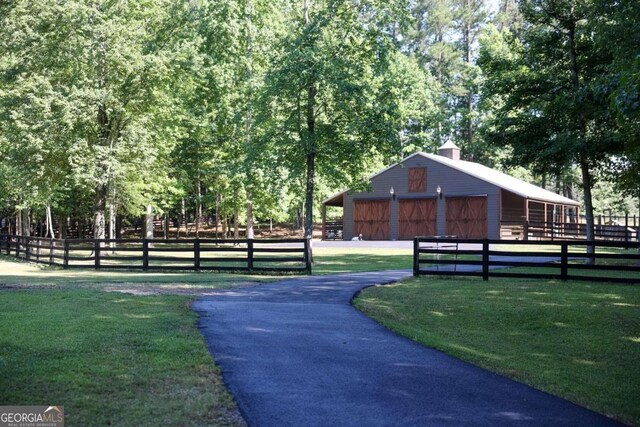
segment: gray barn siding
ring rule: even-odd
[[[487,218],[488,239],[498,239],[500,231],[500,188],[481,180],[419,155],[409,158],[403,163],[395,166],[371,179],[371,192],[346,193],[344,201],[343,234],[345,239],[351,239],[354,235],[353,212],[355,199],[378,199],[385,198],[392,200],[389,191],[393,185],[397,199],[391,202],[391,213],[390,236],[392,240],[398,238],[398,199],[409,198],[435,197],[438,184],[442,189],[443,199],[437,201],[437,232],[440,236],[445,234],[445,201],[447,196],[458,196],[487,195]],[[408,171],[409,167],[427,167],[427,183],[425,192],[408,192]]]

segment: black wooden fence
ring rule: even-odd
[[[30,261],[60,266],[64,268],[122,269],[133,270],[174,270],[258,272],[311,273],[310,242],[306,239],[255,239],[239,240],[193,239],[156,240],[138,239],[56,239],[10,235],[1,235],[0,240],[0,253],[10,255]]]
[[[524,240],[558,240],[585,239],[587,230],[586,224],[578,223],[563,223],[536,221],[503,221],[501,223],[501,236],[505,239],[510,239],[514,238]],[[640,229],[631,225],[627,226],[618,224],[608,223],[610,224],[594,224],[594,238],[597,240],[606,240],[632,242],[636,240]]]
[[[628,283],[640,283],[640,242],[631,242],[625,243],[598,241],[513,241],[507,242],[499,240],[449,239],[422,237],[416,237],[414,241],[413,262],[413,275],[453,275],[478,276],[488,281],[489,277],[539,278],[547,279],[601,281]],[[589,246],[594,247],[596,253],[586,253]],[[514,266],[520,268],[513,271]]]

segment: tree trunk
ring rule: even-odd
[[[295,230],[299,230],[303,229],[303,216],[304,208],[303,204],[302,204],[297,207],[296,211]]]
[[[223,217],[222,220],[222,235],[224,239],[226,239],[228,235],[228,221],[226,217]]]
[[[589,167],[589,163],[584,152],[579,157],[582,176],[585,208],[586,224],[586,237],[589,242],[595,240],[594,217],[593,213],[592,194],[591,192],[593,183],[593,178]],[[578,60],[575,36],[576,26],[576,20],[567,21],[569,55],[571,64],[571,79],[574,92],[574,97],[577,105],[580,95],[580,84],[579,75],[580,71],[579,67]],[[579,122],[578,125],[579,133],[578,137],[581,138],[583,144],[586,144],[586,126],[584,117],[581,112],[578,117]],[[587,254],[591,254],[595,253],[595,247],[590,244],[587,248]],[[588,257],[587,264],[595,264],[595,259]]]
[[[179,239],[180,229],[183,223],[185,227],[185,234],[188,238],[189,232],[187,223],[186,210],[186,205],[185,200],[183,197],[181,200],[181,218],[180,223],[178,229],[178,237]]]
[[[470,86],[466,99],[467,105],[466,130],[467,148],[468,156],[470,156],[470,160],[474,160],[470,150],[472,145],[473,139],[472,109],[473,111],[473,93]],[[472,7],[471,0],[466,0],[466,6],[468,13],[468,19],[464,27],[465,58],[466,64],[471,64],[472,60],[471,55],[472,51],[471,28],[471,24],[469,21],[472,15],[471,12]]]
[[[67,234],[67,230],[69,219],[68,217],[58,217],[59,223],[59,235],[61,239],[66,239]]]
[[[109,234],[108,232],[109,239],[116,239],[117,220],[116,218],[117,214],[116,212],[117,210],[115,205],[116,201],[116,191],[114,186],[109,203]],[[116,247],[116,243],[112,241],[109,245],[112,255],[114,252]]]
[[[582,175],[584,198],[586,222],[586,238],[589,242],[595,240],[595,234],[594,219],[592,197],[592,185],[593,178],[588,164],[583,157],[580,162],[580,166]],[[595,254],[595,247],[592,245],[587,245],[587,254]],[[587,264],[595,264],[595,259],[591,258],[587,258]]]
[[[315,160],[316,156],[315,135],[315,107],[317,91],[316,81],[312,78],[307,89],[306,122],[307,127],[306,132],[306,180],[305,203],[305,214],[304,237],[310,240],[313,236],[313,203],[315,184]],[[305,0],[304,7],[305,27],[310,27],[309,10],[309,0]]]
[[[107,186],[104,184],[98,184],[95,189],[94,208],[94,228],[93,233],[94,239],[105,239],[105,216],[107,193]]]
[[[305,212],[304,233],[304,237],[311,239],[313,232],[313,204],[315,173],[315,153],[311,151],[307,153],[307,177],[305,199]]]
[[[252,194],[247,190],[247,200],[246,209],[247,213],[246,228],[246,239],[254,239],[254,232],[253,211],[253,207],[251,199]]]
[[[22,236],[28,237],[31,236],[31,226],[30,209],[28,208],[24,208],[21,210],[22,220],[21,218],[22,232]]]
[[[49,205],[47,205],[46,208],[46,219],[47,235],[54,239],[55,239],[55,231],[53,227],[53,223],[52,218],[51,209]]]
[[[16,235],[22,236],[22,214],[20,210],[17,212],[16,213],[16,225],[15,229],[16,231]]]
[[[220,215],[219,208],[220,200],[220,196],[218,193],[216,196],[215,215],[215,238],[218,238],[218,225],[220,222]]]
[[[163,228],[163,239],[166,240],[168,239],[169,221],[169,215],[167,210],[164,215]]]
[[[196,234],[196,238],[199,238],[200,223],[200,219],[202,215],[201,191],[201,182],[199,178],[196,181],[196,216],[195,221],[196,231],[195,229]]]
[[[237,205],[234,205],[234,221],[233,219],[234,227],[234,239],[239,239],[239,210]]]
[[[252,142],[252,107],[253,103],[251,85],[253,74],[252,62],[253,44],[253,4],[252,0],[248,0],[246,4],[247,12],[247,74],[246,79],[249,86],[249,90],[247,90],[247,108],[245,122],[245,152],[250,153]],[[253,206],[252,200],[253,192],[253,186],[252,165],[248,162],[245,166],[247,174],[247,182],[245,187],[247,204],[246,202],[246,239],[254,239],[254,229]]]

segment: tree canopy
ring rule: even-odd
[[[115,217],[134,220],[150,206],[167,218],[198,223],[207,216],[238,226],[243,222],[250,237],[255,220],[303,221],[308,237],[318,213],[318,201],[337,190],[360,187],[368,174],[417,150],[432,151],[449,139],[461,147],[465,158],[505,169],[524,166],[531,169],[534,180],[561,183],[554,190],[583,199],[587,213],[602,205],[597,185],[640,198],[640,6],[634,0],[501,0],[497,6],[486,0],[245,0],[55,1],[0,1],[0,216],[18,218],[26,225],[50,212],[56,222],[90,225],[96,237],[104,237]],[[580,183],[581,192],[572,192],[573,184]]]

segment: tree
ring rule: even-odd
[[[415,26],[406,32],[406,46],[416,57],[427,73],[433,76],[440,86],[438,106],[439,113],[436,126],[437,147],[456,134],[455,107],[456,100],[467,92],[460,78],[463,73],[464,63],[460,46],[455,43],[454,31],[455,19],[455,12],[450,3],[439,0],[419,0],[414,3],[411,11]]]
[[[47,0],[40,2],[16,1],[10,6],[1,32],[3,61],[0,67],[0,78],[6,88],[0,101],[2,114],[9,115],[2,135],[7,146],[37,153],[28,164],[36,170],[35,160],[51,167],[53,175],[43,173],[53,194],[59,194],[61,189],[89,188],[94,194],[94,237],[105,238],[105,210],[117,186],[127,186],[126,178],[138,175],[141,183],[151,183],[158,179],[144,179],[146,172],[164,170],[153,166],[156,161],[165,158],[176,135],[173,119],[172,83],[180,73],[180,64],[188,61],[191,49],[187,36],[193,14],[198,10],[193,5],[160,0],[145,3],[100,1],[96,2],[72,1],[62,3]],[[138,194],[144,194],[150,187],[137,187]],[[23,109],[13,110],[15,105],[24,105]],[[126,193],[131,193],[137,186],[131,186]],[[48,186],[28,186],[40,189]]]
[[[459,46],[463,54],[464,67],[462,76],[463,84],[466,93],[460,97],[458,111],[461,116],[460,127],[461,140],[466,142],[462,145],[473,159],[475,128],[475,107],[478,89],[478,70],[475,64],[475,59],[477,40],[487,16],[483,0],[456,0],[455,5],[456,9],[456,30],[460,35]]]
[[[609,54],[595,47],[593,33],[594,25],[592,1],[525,0],[520,4],[526,26],[519,37],[506,32],[498,33],[496,29],[484,40],[479,62],[486,76],[485,96],[500,98],[490,136],[496,144],[508,144],[513,150],[513,164],[532,164],[536,171],[556,175],[575,164],[580,167],[587,225],[587,239],[594,240],[593,202],[591,193],[596,174],[610,155],[620,151],[619,135],[605,96],[597,90],[598,82],[607,70],[601,65],[610,62]]]
[[[638,179],[640,175],[640,43],[638,39],[640,32],[640,3],[632,0],[613,1],[609,0],[599,0],[595,6],[597,14],[595,40],[597,48],[611,54],[611,64],[606,64],[607,72],[600,80],[599,90],[608,98],[610,108],[613,112],[622,136],[622,154],[612,160],[608,169],[610,178],[617,183],[617,189],[640,200],[640,183]]]
[[[410,101],[429,111],[428,101],[421,103],[419,99],[429,99],[426,79],[408,58],[399,53],[392,35],[384,30],[400,20],[390,18],[395,11],[385,8],[384,2],[365,1],[361,2],[325,1],[312,2],[305,0],[302,10],[296,10],[290,15],[292,32],[284,41],[274,67],[268,75],[261,116],[261,125],[264,131],[261,141],[261,152],[275,152],[291,172],[290,178],[304,176],[304,189],[305,237],[312,237],[314,202],[317,177],[321,176],[329,182],[342,185],[360,181],[364,173],[384,156],[400,155],[402,130],[409,131],[413,122],[420,122],[420,117],[413,115],[416,106],[409,107]],[[406,76],[395,82],[390,76],[400,77],[406,72]]]

